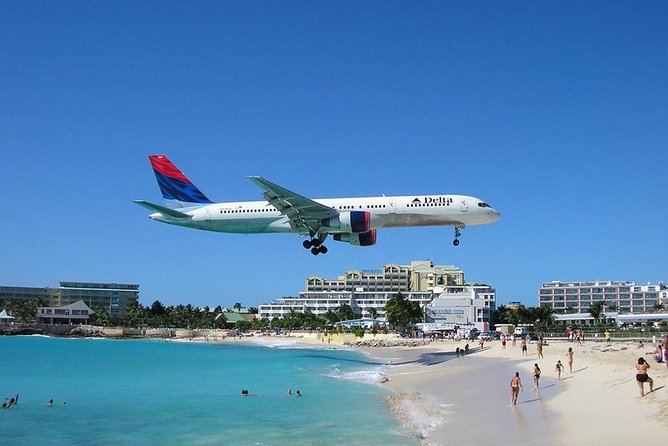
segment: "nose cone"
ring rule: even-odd
[[[501,217],[501,216],[500,212],[497,211],[493,209],[489,211],[490,222],[494,222],[500,219]]]

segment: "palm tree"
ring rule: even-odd
[[[339,308],[336,311],[339,317],[339,320],[348,320],[355,319],[357,316],[351,306],[347,304],[341,304]]]
[[[378,314],[378,312],[376,308],[372,307],[367,310],[370,317],[375,320],[377,318]]]
[[[537,323],[542,327],[546,328],[554,324],[555,319],[554,316],[554,309],[550,306],[542,306],[535,309],[535,315]]]
[[[605,301],[597,301],[592,303],[588,311],[595,321],[598,324],[602,315],[604,314],[604,308],[606,304]]]
[[[660,302],[657,302],[653,307],[654,311],[658,313],[659,312],[663,311],[665,309],[665,305]]]
[[[419,322],[422,320],[423,316],[422,310],[418,302],[410,301],[404,297],[400,292],[386,302],[385,309],[387,320],[398,329],[406,328],[409,324]]]
[[[341,320],[336,312],[330,309],[331,310],[328,310],[324,317],[329,324],[329,325],[333,325],[337,322]]]
[[[238,302],[234,304],[233,309],[237,311],[238,313],[241,310],[242,306],[242,304]]]

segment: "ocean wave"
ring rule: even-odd
[[[425,398],[418,392],[410,392],[391,395],[387,399],[391,411],[397,419],[401,420],[404,424],[409,433],[423,439],[427,439],[430,432],[443,422],[444,416],[452,411],[445,408],[451,405],[437,405]]]
[[[296,340],[282,339],[268,339],[264,340],[262,339],[258,339],[246,340],[247,343],[263,347],[281,349],[286,349],[307,348],[301,345]]]
[[[367,384],[379,385],[386,381],[386,371],[387,369],[384,365],[370,369],[342,372],[340,369],[336,368],[331,372],[324,375],[331,378]]]

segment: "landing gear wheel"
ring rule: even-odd
[[[328,248],[324,245],[321,245],[318,249],[321,254],[326,254],[328,252]]]
[[[315,247],[319,247],[321,244],[322,243],[320,239],[316,238],[315,238],[311,240],[311,245]]]
[[[310,249],[312,246],[312,242],[309,240],[304,240],[302,244],[305,249]]]
[[[460,227],[457,226],[455,226],[454,231],[454,237],[453,244],[454,246],[458,246],[460,243],[459,239],[457,239],[461,236]],[[461,226],[462,229],[464,227],[462,226]]]
[[[311,253],[314,255],[318,255],[320,253],[320,249],[315,247],[312,247],[311,249]]]

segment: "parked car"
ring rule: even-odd
[[[495,331],[491,333],[491,336],[493,340],[500,340],[502,336],[503,333],[498,331]]]
[[[490,333],[488,332],[479,332],[476,338],[478,340],[492,341],[492,337]]]
[[[528,335],[529,339],[529,341],[532,342],[538,341],[539,338],[538,337],[536,333],[530,332],[522,336],[522,337],[526,339]]]

